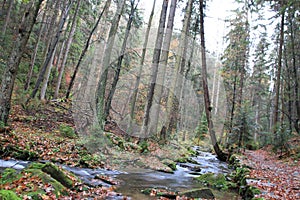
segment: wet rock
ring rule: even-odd
[[[210,189],[194,189],[196,190],[192,190],[186,191],[182,193],[180,193],[186,197],[191,198],[198,198],[209,199],[213,199],[215,198],[214,195]]]
[[[200,166],[196,165],[192,165],[187,163],[180,163],[180,165],[181,167],[189,169],[191,171],[196,172],[200,172],[201,170]]]

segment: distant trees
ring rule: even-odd
[[[17,1],[1,1],[0,15],[1,33],[0,62],[1,82],[0,105],[0,115],[2,123],[7,124],[13,91],[15,91],[16,104],[22,104],[25,109],[32,100],[50,100],[64,98],[71,99],[73,105],[80,104],[85,106],[73,108],[81,110],[83,116],[78,115],[78,120],[88,126],[100,126],[102,130],[106,120],[116,119],[130,135],[133,131],[142,137],[149,137],[166,142],[170,139],[187,139],[187,133],[193,134],[203,123],[202,114],[204,110],[208,128],[214,148],[219,157],[224,160],[226,156],[217,142],[220,135],[225,135],[225,146],[249,147],[275,142],[274,138],[299,132],[300,128],[299,61],[300,38],[299,31],[299,2],[295,0],[265,1],[238,1],[239,8],[234,11],[230,19],[226,20],[228,32],[225,38],[226,47],[222,55],[222,62],[209,53],[205,46],[204,18],[205,6],[210,1],[199,0],[171,1],[163,0],[161,5],[157,6],[154,0],[153,5],[148,21],[144,24],[143,12],[140,8],[140,0],[101,1],[97,0],[84,1],[80,0],[43,0]],[[224,133],[215,132],[212,119],[221,110],[217,105],[221,102],[227,102],[226,115]],[[173,29],[179,8],[185,10],[180,30]],[[264,7],[271,7],[274,16],[270,19],[264,19]],[[226,92],[226,98],[220,94],[221,77],[223,78]],[[271,38],[269,23],[276,27]],[[160,8],[160,16],[155,17],[155,11]],[[210,77],[214,77],[213,84],[209,83]]]
[[[20,20],[17,25],[12,29],[14,29],[13,34],[14,35],[13,40],[13,44],[12,49],[8,58],[7,58],[5,69],[2,78],[0,96],[0,121],[7,125],[7,123],[11,106],[11,100],[16,78],[18,72],[21,59],[26,49],[25,49],[37,17],[40,9],[41,4],[44,0],[40,0],[27,3],[23,3],[22,12],[21,12]]]

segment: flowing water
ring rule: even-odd
[[[198,164],[184,163],[177,164],[177,170],[173,173],[167,173],[151,170],[149,169],[133,168],[122,169],[122,171],[118,171],[102,169],[92,169],[71,167],[62,165],[63,168],[74,173],[86,183],[90,185],[100,185],[110,187],[110,184],[95,178],[96,175],[104,175],[121,181],[121,183],[117,187],[117,192],[122,193],[122,195],[127,196],[134,200],[143,200],[154,199],[156,198],[147,196],[141,193],[141,190],[149,188],[159,188],[166,189],[170,191],[186,191],[186,190],[203,188],[204,186],[199,183],[194,179],[195,177],[205,173],[221,173],[226,174],[230,172],[226,163],[219,161],[216,156],[210,153],[200,151],[199,147],[193,147],[197,154],[198,155],[192,158]],[[7,160],[9,161],[0,160],[0,172],[5,168],[13,168],[17,170],[20,170],[26,167],[31,162],[23,161]],[[225,192],[213,190],[214,195],[218,199],[222,199],[226,200],[231,199],[239,199],[239,197],[234,193]],[[120,199],[120,197],[112,197],[112,199]]]

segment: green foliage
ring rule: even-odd
[[[277,152],[279,150],[281,153],[289,151],[290,147],[289,143],[288,145],[288,140],[289,140],[292,134],[291,132],[285,124],[276,127],[276,132],[273,144],[273,151]]]
[[[0,190],[0,199],[3,200],[20,200],[22,199],[18,197],[13,191],[7,190]]]
[[[4,128],[5,127],[5,123],[4,122],[0,120],[0,128]]]
[[[207,134],[208,130],[208,125],[206,116],[205,112],[203,112],[201,118],[200,124],[196,127],[195,134],[196,132],[196,137],[198,140],[199,141],[204,139]]]
[[[0,185],[2,185],[6,183],[10,183],[15,179],[19,178],[21,175],[17,173],[18,172],[14,169],[10,168],[7,168],[2,172],[0,180]]]
[[[232,133],[229,133],[229,141],[228,141],[230,146],[236,146],[239,148],[243,148],[256,149],[258,148],[258,144],[254,142],[253,133],[254,133],[256,129],[256,125],[251,114],[251,112],[250,107],[248,102],[245,102],[240,109],[239,112],[236,113],[233,126],[232,129]]]
[[[77,138],[77,135],[76,135],[74,130],[73,127],[72,127],[68,125],[62,124],[61,123],[59,128],[61,136],[69,138],[73,139],[71,138]]]
[[[148,142],[145,140],[144,140],[140,142],[139,146],[141,147],[141,151],[139,152],[144,153],[146,153],[150,150],[148,148],[149,146]]]
[[[222,174],[206,173],[196,178],[198,181],[207,186],[210,187],[218,189],[227,190],[229,189],[229,182],[227,182],[226,177]]]

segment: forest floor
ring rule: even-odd
[[[188,158],[190,152],[185,148],[176,144],[167,145],[161,146],[150,141],[146,144],[137,144],[133,142],[127,142],[124,138],[115,136],[111,139],[115,146],[111,148],[109,154],[99,151],[95,153],[90,152],[85,145],[85,139],[80,137],[73,132],[75,128],[70,107],[72,106],[70,102],[34,102],[26,106],[16,105],[13,106],[9,120],[9,126],[6,127],[2,125],[0,128],[0,158],[4,160],[16,159],[17,160],[43,161],[49,161],[74,167],[91,168],[102,168],[110,170],[115,169],[122,169],[126,167],[140,167],[163,171],[171,172],[172,168],[167,165],[174,165],[176,160],[182,158]],[[3,184],[0,182],[0,189],[13,190],[24,199],[28,198],[24,194],[24,190],[19,191],[19,188],[26,189],[28,184],[36,185],[37,188],[40,187],[44,190],[49,190],[48,194],[43,194],[42,199],[56,199],[54,192],[50,189],[43,189],[46,185],[41,184],[39,178],[33,178],[24,173],[20,180]],[[94,187],[85,184],[84,190],[68,190],[69,197],[77,199],[82,199],[96,196],[103,199],[107,196],[119,195],[114,192],[114,187],[110,188]],[[68,199],[68,197],[61,196],[59,199]],[[172,145],[178,150],[170,149]],[[79,182],[74,185],[81,185]]]
[[[262,193],[256,196],[271,200],[276,199],[295,200],[300,199],[300,169],[299,160],[291,157],[286,157],[282,158],[281,154],[274,154],[270,146],[263,149],[253,151],[247,150],[244,152],[244,156],[243,163],[250,167],[250,175],[249,184],[256,187],[260,189]],[[299,146],[300,137],[297,142]]]

